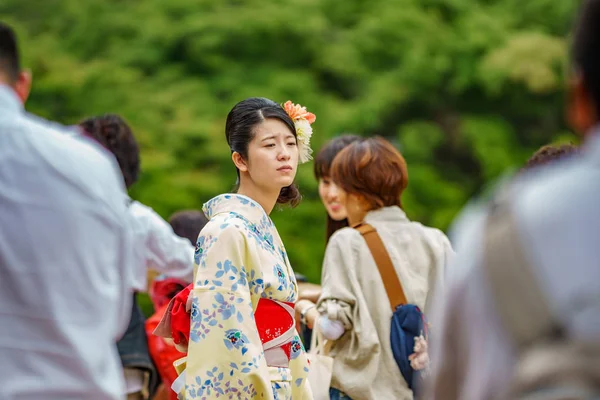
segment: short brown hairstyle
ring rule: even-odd
[[[573,156],[579,152],[579,148],[572,144],[551,145],[551,144],[543,146],[532,155],[526,163],[523,169],[526,170],[543,165]]]
[[[401,206],[401,196],[408,183],[408,175],[406,162],[398,150],[386,140],[380,137],[374,137],[357,141],[349,145],[336,156],[331,167],[331,179],[344,191],[362,196],[367,202],[371,210],[389,206]]]

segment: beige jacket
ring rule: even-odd
[[[332,236],[326,250],[322,275],[322,293],[318,305],[320,313],[343,323],[347,331],[334,344],[330,354],[335,360],[331,386],[344,392],[354,400],[406,400],[414,398],[393,358],[389,337],[392,312],[384,286],[371,253],[360,233],[351,228],[344,228]],[[364,221],[375,227],[389,253],[403,286],[408,302],[427,310],[431,299],[434,283],[440,279],[448,259],[452,252],[449,240],[441,231],[410,221],[399,207],[387,207],[367,213]]]

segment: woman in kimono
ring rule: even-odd
[[[307,382],[308,360],[295,328],[294,307],[297,297],[297,284],[282,241],[269,215],[276,204],[297,204],[301,197],[294,183],[298,163],[310,159],[309,139],[312,132],[310,125],[316,118],[302,107],[287,102],[284,107],[268,99],[251,98],[238,103],[229,113],[226,124],[226,137],[238,175],[238,186],[235,194],[222,194],[207,202],[203,209],[209,221],[198,238],[195,256],[196,268],[193,287],[188,289],[187,305],[191,318],[185,370],[174,384],[173,389],[186,399],[313,399]],[[181,345],[187,344],[177,334],[174,328],[173,339]]]

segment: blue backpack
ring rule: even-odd
[[[370,225],[363,223],[353,227],[361,233],[368,246],[377,266],[389,299],[393,313],[391,323],[390,337],[393,356],[408,386],[414,393],[421,378],[422,370],[415,370],[411,367],[410,356],[414,353],[415,339],[422,335],[427,341],[427,326],[423,312],[416,305],[408,304],[402,287],[388,253],[377,231]]]

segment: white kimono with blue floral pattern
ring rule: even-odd
[[[185,378],[185,390],[179,395],[187,399],[243,399],[247,398],[309,400],[312,396],[307,380],[308,370],[308,360],[298,335],[294,338],[289,368],[268,367],[265,360],[262,345],[254,319],[254,312],[261,297],[286,302],[295,302],[297,295],[296,281],[282,242],[272,221],[259,204],[247,197],[235,194],[226,194],[215,197],[204,205],[204,212],[210,220],[199,236],[195,256],[196,267],[194,288],[192,292],[191,327]]]

